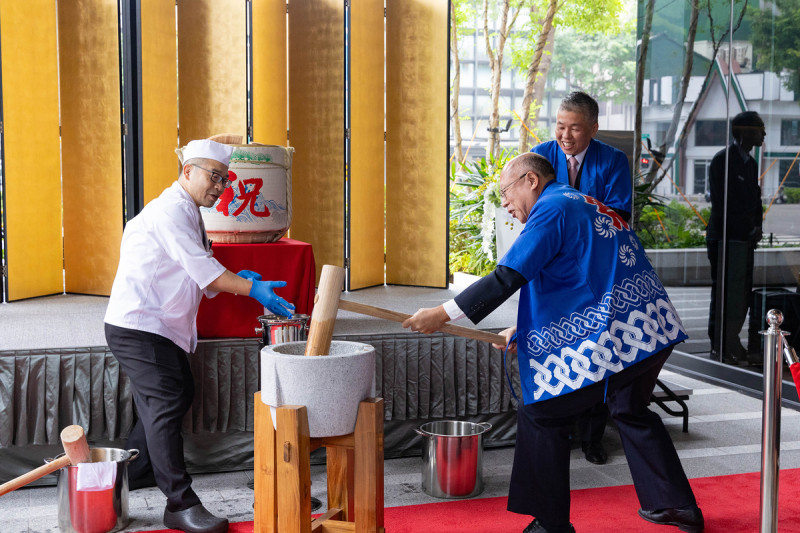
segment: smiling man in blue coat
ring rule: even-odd
[[[594,139],[599,129],[598,118],[599,110],[597,102],[588,94],[577,91],[566,96],[561,103],[557,114],[555,134],[555,140],[543,143],[530,150],[545,157],[554,166],[557,182],[569,184],[582,193],[597,199],[613,209],[628,222],[632,211],[632,179],[627,157],[622,151]]]

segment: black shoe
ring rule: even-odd
[[[229,523],[227,519],[214,516],[200,503],[189,508],[180,511],[172,512],[167,509],[164,510],[163,523],[168,528],[183,531],[187,533],[227,533]]]
[[[555,533],[557,532],[552,532],[544,528],[541,524],[538,519],[534,519],[523,531],[523,533]],[[568,529],[563,533],[575,533],[575,530],[571,522]]]
[[[703,531],[704,527],[704,520],[701,510],[695,505],[690,507],[675,509],[677,508],[670,508],[651,511],[646,511],[641,509],[637,512],[643,519],[656,524],[677,526],[680,531],[691,533],[699,533]]]
[[[586,460],[594,464],[599,464],[597,465],[605,464],[607,460],[607,454],[600,440],[595,442],[583,442],[582,447]]]
[[[721,359],[718,350],[712,350],[710,354],[710,358],[711,360],[734,366],[738,366],[740,363],[739,359],[731,353],[725,353]]]

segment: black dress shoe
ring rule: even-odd
[[[710,354],[710,359],[714,361],[721,362],[728,365],[737,366],[740,364],[740,360],[732,353],[728,352],[723,354],[721,358],[719,352],[716,350],[712,350]]]
[[[189,508],[180,511],[172,512],[167,509],[164,510],[163,523],[168,528],[183,531],[187,533],[227,533],[229,521],[225,518],[216,517],[212,514],[200,503]]]
[[[605,464],[607,460],[607,454],[600,440],[595,442],[583,442],[582,447],[586,460],[594,464]]]
[[[523,531],[523,533],[560,533],[545,529],[541,524],[538,519],[534,519]],[[568,529],[565,530],[564,533],[575,533],[575,530],[572,524],[570,522]]]
[[[641,509],[637,512],[642,518],[650,522],[662,525],[671,525],[676,526],[682,531],[690,533],[699,533],[703,531],[704,527],[704,520],[701,510],[696,505],[683,508],[670,508],[651,511],[646,511]]]

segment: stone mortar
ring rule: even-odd
[[[275,423],[275,408],[284,405],[303,405],[307,407],[310,437],[320,437],[344,435],[354,432],[359,402],[375,395],[375,349],[371,345],[353,342],[332,341],[329,355],[319,356],[304,356],[306,342],[295,342],[266,346],[261,350],[261,397],[263,402],[271,407],[272,417]]]

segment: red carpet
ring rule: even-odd
[[[506,512],[506,498],[486,498],[473,500],[457,500],[385,509],[385,528],[388,533],[508,533],[521,532],[531,518]],[[706,533],[747,533],[759,531],[760,473],[745,474],[692,479],[691,483],[706,520]],[[572,521],[578,533],[612,532],[617,533],[679,533],[677,528],[650,524],[637,516],[639,506],[633,487],[624,486],[577,490],[572,491]],[[780,476],[778,532],[783,533],[800,532],[800,469],[782,470]],[[255,533],[252,521],[231,524],[230,533]]]

